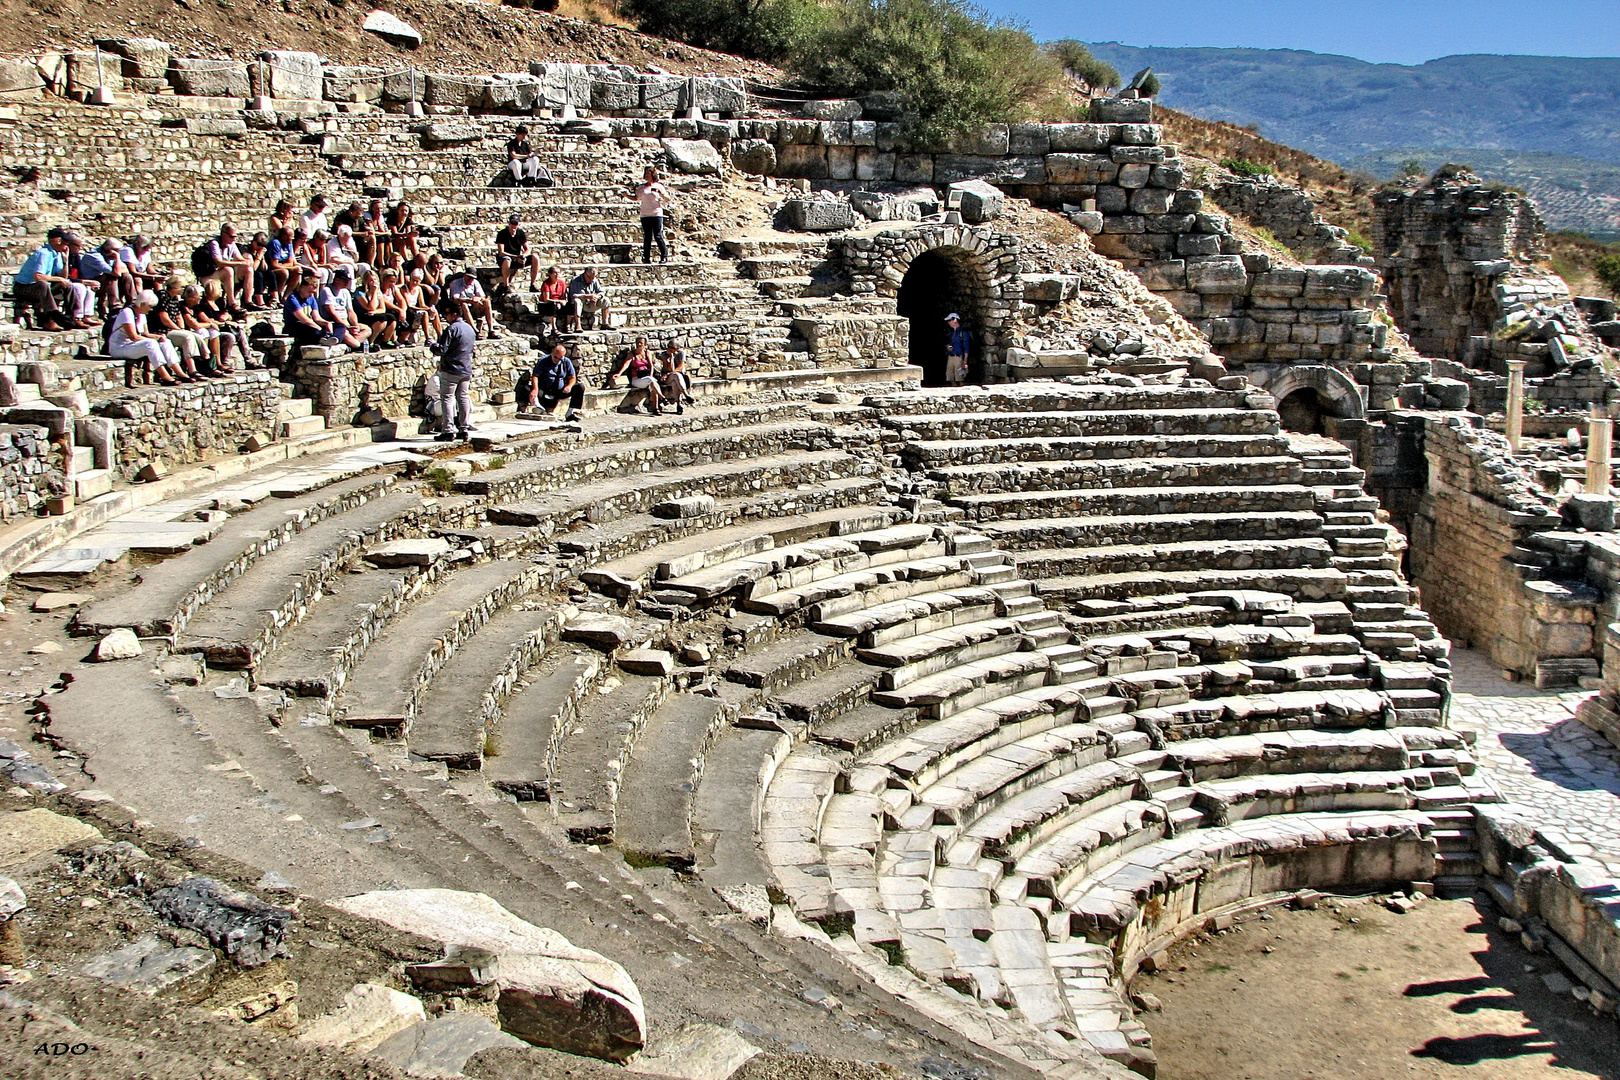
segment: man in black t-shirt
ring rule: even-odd
[[[528,138],[528,130],[526,126],[519,126],[515,131],[515,137],[508,141],[505,148],[509,157],[509,167],[516,186],[523,187],[550,186],[550,179],[534,150]],[[543,176],[546,182],[543,186],[540,182]]]
[[[526,233],[520,226],[520,217],[514,214],[509,217],[508,225],[496,234],[496,244],[502,287],[509,288],[513,276],[521,266],[528,265],[530,279],[529,291],[538,291],[538,277],[540,266],[539,256],[531,251]]]

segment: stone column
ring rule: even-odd
[[[1610,491],[1612,435],[1613,420],[1595,418],[1589,419],[1589,429],[1585,491],[1590,494],[1608,495]]]
[[[1511,450],[1515,455],[1519,452],[1522,433],[1525,381],[1524,382],[1525,360],[1508,360],[1509,378],[1506,408],[1505,433]]]

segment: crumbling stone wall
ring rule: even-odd
[[[1243,219],[1253,226],[1268,230],[1274,238],[1306,261],[1316,263],[1373,266],[1373,258],[1348,240],[1348,230],[1328,223],[1317,214],[1315,202],[1306,191],[1268,176],[1240,176],[1223,169],[1211,169],[1209,175],[1198,178],[1204,190],[1222,209]]]
[[[342,347],[325,348],[314,346],[302,349],[302,355],[288,358],[281,375],[299,386],[301,394],[312,399],[314,413],[325,418],[330,426],[349,425],[362,407],[362,390],[367,405],[394,419],[423,414],[422,386],[437,369],[437,358],[423,346],[367,353],[352,352]],[[474,371],[469,390],[475,402],[487,402],[494,393],[513,390],[518,373],[532,364],[529,338],[505,337],[479,343],[474,355]]]
[[[1421,591],[1424,606],[1445,635],[1487,653],[1497,666],[1535,678],[1542,660],[1594,657],[1595,592],[1552,580],[1525,580],[1517,566],[1531,562],[1526,553],[1537,549],[1536,534],[1556,533],[1563,524],[1557,511],[1510,455],[1503,437],[1469,426],[1466,416],[1424,416],[1421,432],[1428,473],[1425,488],[1410,523],[1410,576]]]
[[[1526,377],[1534,379],[1561,374],[1582,358],[1601,357],[1604,349],[1576,308],[1565,283],[1539,263],[1544,259],[1545,226],[1532,201],[1517,192],[1485,185],[1466,171],[1444,170],[1422,187],[1392,188],[1375,193],[1372,232],[1376,261],[1385,278],[1391,315],[1421,353],[1458,361],[1476,369],[1506,374],[1508,360],[1526,361]],[[1586,402],[1603,402],[1607,392],[1596,388]]]
[[[157,390],[141,389],[125,392],[92,406],[92,414],[116,420],[116,467],[129,479],[150,461],[166,467],[194,462],[211,453],[234,453],[252,435],[267,437],[275,430],[281,390],[270,371],[248,371],[225,379]]]

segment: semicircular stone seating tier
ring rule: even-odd
[[[740,776],[763,782],[763,800],[730,808],[758,821],[758,856],[797,920],[819,922],[872,972],[874,957],[911,976],[942,1019],[960,1019],[965,1002],[1062,1050],[1088,1048],[1151,1075],[1153,1052],[1122,991],[1141,961],[1214,918],[1308,890],[1463,885],[1471,871],[1468,803],[1490,799],[1460,736],[1444,727],[1449,690],[1447,649],[1398,572],[1398,535],[1379,520],[1345,449],[1324,439],[1284,435],[1268,394],[1115,377],[1093,385],[1045,385],[877,396],[863,403],[893,449],[946,507],[935,519],[746,553],[658,583],[693,608],[728,602],[748,647],[727,671],[746,729],[719,740],[698,798],[699,829],[709,829],[719,879],[746,864],[718,788]]]

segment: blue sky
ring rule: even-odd
[[[1068,0],[978,0],[986,10],[1024,23],[1039,40],[1071,37],[1085,41],[1118,41],[1127,45],[1287,48],[1354,56],[1368,61],[1412,64],[1447,55],[1473,53],[1568,56],[1620,56],[1620,0],[1360,0],[1104,0],[1084,3]]]

